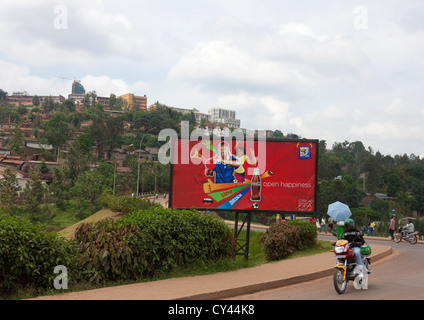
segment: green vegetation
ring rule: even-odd
[[[146,208],[140,210],[133,204],[122,198],[123,211],[134,208],[116,221],[108,220],[81,225],[75,232],[75,240],[69,241],[59,236],[57,232],[46,231],[42,226],[17,217],[0,218],[0,274],[0,293],[3,298],[12,298],[17,294],[28,296],[52,293],[58,293],[51,288],[56,275],[52,272],[57,265],[65,265],[69,272],[69,290],[80,290],[104,286],[199,274],[204,274],[255,266],[267,262],[266,254],[261,243],[262,233],[251,231],[251,239],[249,261],[239,259],[233,260],[233,252],[235,243],[233,231],[227,227],[223,221],[208,215],[203,215],[194,210],[182,210],[164,209],[155,205],[149,205],[149,201],[138,201],[139,205]],[[313,244],[307,248],[312,255],[329,249],[316,242],[316,230],[313,238],[305,242],[299,241],[298,251],[306,248],[301,243]],[[301,238],[313,236],[308,222],[297,222],[289,227],[301,230]],[[109,199],[109,203],[121,202],[118,199]]]
[[[65,265],[71,270],[78,270],[77,265],[78,254],[76,249],[67,241],[61,237],[55,232],[48,232],[42,227],[25,220],[15,217],[0,218],[0,296],[6,296],[18,289],[29,287],[38,290],[47,289],[53,285],[53,281],[56,276],[53,272],[54,268],[59,265]],[[78,279],[78,275],[71,273],[69,276],[71,281],[74,279]]]
[[[317,230],[315,225],[308,221],[291,221],[289,222],[280,222],[272,224],[270,228],[261,236],[260,241],[263,246],[266,259],[272,261],[284,259],[298,251],[313,247],[315,245],[317,234]]]

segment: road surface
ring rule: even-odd
[[[337,294],[333,286],[332,276],[308,282],[267,291],[259,292],[255,294],[239,296],[231,299],[234,300],[302,300],[306,299],[325,300],[337,299],[340,300],[349,300],[353,299],[360,300],[424,300],[424,245],[420,244],[413,245],[403,242],[397,244],[393,242],[366,240],[372,246],[373,243],[392,246],[394,250],[393,254],[371,265],[372,271],[368,279],[368,290],[356,290],[353,285],[353,281],[348,283],[348,287],[345,293],[341,295]]]

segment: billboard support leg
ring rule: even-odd
[[[235,235],[236,245],[234,253],[234,259],[235,261],[237,255],[242,255],[244,256],[243,260],[246,261],[248,260],[249,247],[250,235],[250,230],[252,213],[250,212],[246,214],[240,227],[240,229],[238,225],[239,219],[239,212],[236,212],[235,216],[234,235]],[[247,222],[246,238],[241,240],[240,235],[242,230],[246,222]]]

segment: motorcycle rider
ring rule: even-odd
[[[412,222],[414,220],[410,219],[409,219],[407,224],[403,227],[403,230],[405,231],[405,235],[406,237],[409,233],[413,233],[414,231],[414,226]]]
[[[359,270],[364,273],[364,264],[362,260],[362,257],[360,248],[365,242],[365,241],[361,232],[355,229],[355,224],[353,220],[351,219],[346,219],[344,222],[344,226],[346,230],[341,236],[341,239],[347,240],[350,244],[351,243],[350,247],[351,247],[355,255],[357,265],[359,266]]]
[[[414,224],[412,223],[412,219],[409,219],[407,224],[403,227],[403,231],[404,230],[409,233],[415,232],[414,231]]]

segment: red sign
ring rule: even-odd
[[[316,212],[317,162],[317,156],[318,140],[287,140],[273,141],[249,140],[245,141],[229,140],[199,140],[177,139],[173,141],[172,168],[172,183],[170,199],[170,207],[184,209],[193,207],[206,210],[224,210],[244,212],[254,210],[288,212]]]

